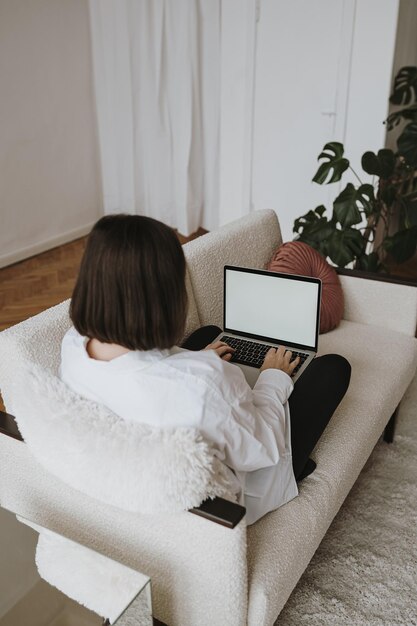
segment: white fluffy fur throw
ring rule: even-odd
[[[40,464],[67,484],[97,499],[126,510],[143,513],[177,512],[197,506],[208,497],[220,496],[236,500],[230,482],[230,471],[214,456],[210,447],[196,430],[182,428],[163,430],[124,420],[102,406],[85,399],[74,393],[58,377],[32,363],[20,371],[19,382],[13,398],[13,407],[19,428],[27,445]]]

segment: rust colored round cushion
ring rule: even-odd
[[[337,273],[317,251],[303,242],[293,241],[282,244],[274,254],[267,266],[267,270],[283,273],[295,274],[318,278],[322,281],[321,311],[320,318],[320,333],[325,333],[337,327],[343,315],[344,305],[343,291]]]

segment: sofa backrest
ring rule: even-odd
[[[60,362],[61,340],[71,324],[68,312],[69,308],[69,299],[58,305],[50,308],[35,316],[5,330],[0,333],[0,388],[7,411],[14,414],[13,399],[15,395],[21,392],[19,376],[20,368],[26,363],[33,362],[50,372],[57,373]]]
[[[262,210],[253,212],[248,215],[204,236],[184,245],[184,249],[199,317],[201,325],[212,324],[222,326],[223,316],[223,269],[226,264],[263,269],[270,259],[274,251],[282,242],[280,227],[276,214],[273,210]]]

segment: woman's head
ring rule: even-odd
[[[73,324],[80,334],[107,343],[115,343],[132,350],[142,350],[170,348],[182,338],[187,312],[187,295],[185,285],[185,260],[182,248],[173,230],[159,221],[143,216],[118,214],[103,217],[94,226],[89,236],[71,301],[70,314]]]

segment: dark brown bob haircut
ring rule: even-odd
[[[81,263],[79,274],[73,293],[70,308],[70,316],[75,328],[81,335],[107,343],[115,343],[132,350],[166,349],[171,347],[181,340],[184,332],[188,303],[185,282],[186,265],[182,248],[174,231],[163,223],[148,217],[133,215],[118,214],[103,217],[95,225],[90,233]]]

